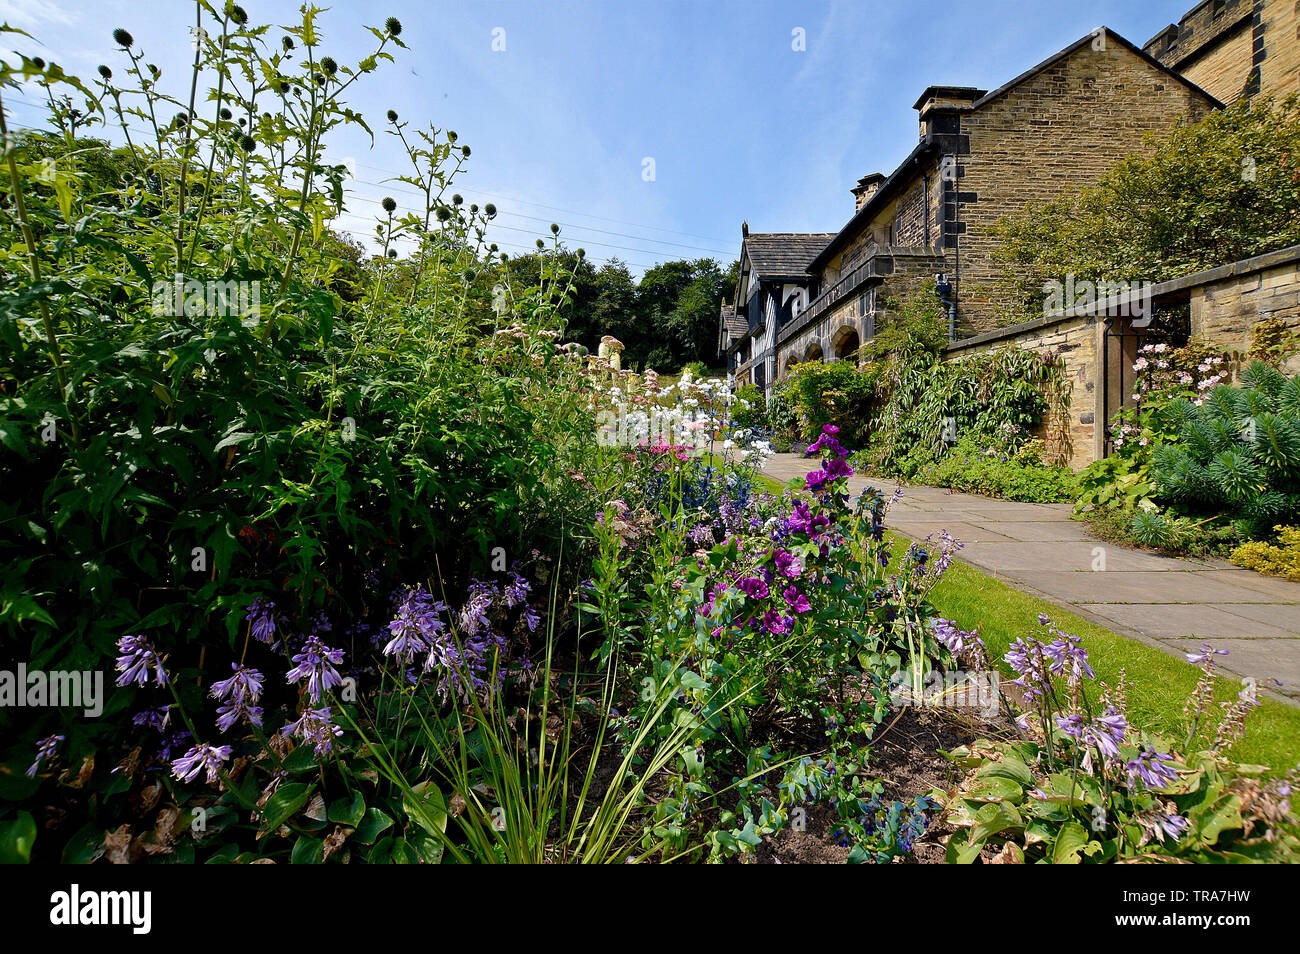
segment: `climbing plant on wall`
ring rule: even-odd
[[[885,473],[897,472],[903,459],[934,461],[943,456],[949,444],[961,437],[992,437],[1013,451],[1030,438],[1033,429],[1046,424],[1058,454],[1065,452],[1068,433],[1064,427],[1069,405],[1069,394],[1059,357],[1011,347],[975,354],[948,362],[922,346],[907,343],[894,352],[882,377],[884,402],[875,415],[870,455],[873,464]]]

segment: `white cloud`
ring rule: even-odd
[[[44,25],[67,26],[75,24],[77,17],[66,10],[54,0],[0,0],[0,20],[25,30],[30,30]]]

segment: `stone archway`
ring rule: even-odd
[[[860,338],[857,329],[852,326],[844,326],[838,330],[832,340],[832,351],[836,360],[856,360],[857,352],[860,346]]]
[[[783,376],[788,376],[800,362],[798,357],[793,354],[789,354],[786,360]]]
[[[815,339],[809,343],[805,350],[803,361],[806,362],[820,361],[824,360],[822,347],[819,341]]]

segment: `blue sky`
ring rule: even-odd
[[[639,273],[648,265],[673,258],[713,256],[725,266],[738,252],[742,219],[755,231],[837,231],[853,211],[849,188],[867,171],[890,172],[917,141],[917,118],[911,103],[931,83],[996,87],[1103,24],[1139,45],[1192,7],[1193,0],[963,3],[759,0],[491,0],[363,2],[336,0],[321,21],[326,51],[343,63],[369,53],[373,38],[361,28],[398,16],[409,49],[357,87],[350,101],[378,130],[389,107],[407,119],[452,129],[473,149],[468,171],[456,186],[470,201],[494,201],[501,211],[493,236],[508,252],[527,247],[556,220],[568,245],[581,246],[598,262],[617,256]],[[39,45],[6,44],[56,60],[69,72],[90,76],[100,62],[117,65],[110,31],[125,26],[178,92],[186,79],[193,5],[183,0],[0,0],[0,18],[35,34]],[[342,225],[359,234],[370,233],[384,194],[405,204],[404,187],[382,182],[402,167],[394,140],[349,131],[330,142],[330,158],[355,164],[349,211]],[[246,0],[253,22],[294,23],[297,2]],[[38,114],[18,102],[12,111],[20,122]],[[654,160],[654,180],[644,177],[645,159]],[[805,49],[795,50],[795,30],[802,29]]]

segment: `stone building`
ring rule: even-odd
[[[806,257],[798,283],[802,306],[774,311],[774,319],[733,323],[719,338],[741,380],[769,385],[801,361],[849,359],[877,327],[890,301],[904,297],[931,278],[950,316],[948,359],[1008,345],[1051,353],[1062,358],[1069,399],[1068,420],[1052,422],[1043,435],[1077,468],[1110,452],[1106,422],[1131,399],[1132,364],[1143,335],[1136,322],[1115,316],[1104,295],[1086,312],[1046,313],[1040,318],[1002,328],[994,289],[1001,274],[991,228],[1001,217],[1089,186],[1122,158],[1142,149],[1147,134],[1161,135],[1242,97],[1290,94],[1300,83],[1300,3],[1295,0],[1206,0],[1140,48],[1102,27],[993,91],[958,86],[930,86],[918,97],[919,143],[891,174],[865,174],[852,189],[856,206],[847,224]],[[1153,274],[1149,308],[1186,315],[1187,334],[1219,344],[1239,363],[1255,321],[1270,317],[1300,331],[1300,246],[1171,280]],[[741,280],[733,310],[739,319],[763,283]]]
[[[1180,120],[1198,121],[1222,102],[1121,36],[1102,27],[991,92],[968,86],[929,86],[917,100],[919,142],[891,174],[870,173],[854,186],[855,212],[840,232],[827,236],[765,234],[749,236],[742,252],[742,278],[733,307],[748,318],[749,341],[733,343],[733,354],[749,348],[749,359],[728,364],[746,380],[766,387],[799,362],[852,357],[863,340],[872,336],[883,309],[927,280],[941,278],[953,339],[992,330],[999,325],[994,283],[1002,276],[990,228],[999,218],[1090,185],[1119,160],[1141,148],[1146,134],[1167,134]],[[788,246],[792,252],[779,266],[743,272],[754,251],[763,259]],[[775,323],[764,321],[767,300],[751,298],[761,290],[779,288]],[[810,246],[820,237],[823,245],[809,255]]]
[[[1170,24],[1145,44],[1143,50],[1226,103],[1258,95],[1281,97],[1300,91],[1300,5],[1295,0],[1205,0],[1186,13],[1177,24]]]
[[[734,332],[728,330],[725,306],[720,321],[728,368],[739,384],[753,383],[765,391],[777,377],[776,340],[778,330],[798,320],[813,293],[814,279],[807,265],[834,235],[827,233],[752,233],[743,225],[738,280],[731,312]]]

